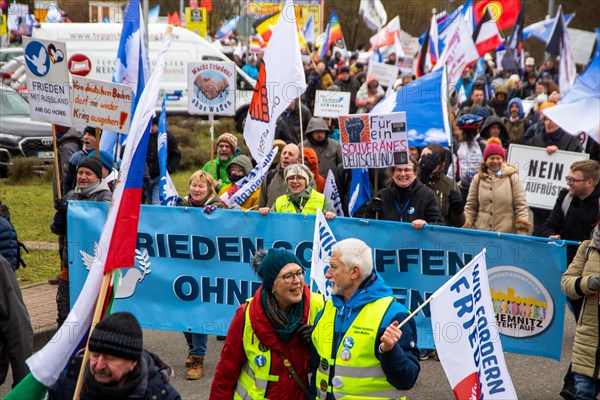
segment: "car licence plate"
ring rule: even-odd
[[[38,152],[36,153],[36,157],[42,159],[53,159],[54,157],[54,152],[52,151],[41,151],[43,152]]]

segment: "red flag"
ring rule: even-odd
[[[508,29],[513,27],[520,11],[520,0],[483,0],[473,4],[475,20],[478,23],[484,15],[485,8],[489,8],[492,15],[497,24],[498,28],[501,30]]]
[[[477,25],[473,33],[472,38],[476,45],[479,55],[482,56],[486,53],[494,50],[503,43],[503,41],[499,33],[497,25],[494,21],[490,11],[489,6],[483,16]]]

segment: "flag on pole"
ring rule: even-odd
[[[489,8],[486,8],[484,16],[480,20],[472,34],[472,38],[475,43],[479,55],[482,56],[486,53],[494,50],[504,42],[500,36],[500,34],[497,26],[492,16]]]
[[[304,38],[307,43],[313,43],[315,42],[314,25],[314,15],[311,14],[302,32]]]
[[[476,24],[483,17],[486,9],[489,9],[499,29],[502,30],[512,28],[520,11],[521,4],[521,0],[483,0],[473,3],[473,8]]]
[[[479,58],[479,55],[471,34],[467,27],[467,23],[463,20],[459,20],[454,25],[454,30],[447,38],[446,46],[438,62],[434,68],[434,70],[446,67],[448,74],[448,84],[453,88],[461,77],[464,70]]]
[[[152,8],[148,11],[148,23],[154,23],[158,22],[158,18],[160,13],[160,4]]]
[[[325,59],[328,51],[332,44],[335,44],[338,40],[342,41],[344,50],[346,48],[342,32],[340,23],[335,10],[332,10],[332,13],[326,29],[324,41],[319,53],[319,59]]]
[[[568,33],[561,5],[559,8],[555,24],[554,24],[551,35],[546,47],[546,51],[551,54],[560,56],[559,69],[559,88],[562,95],[566,94],[568,90],[572,85],[576,77],[576,68],[570,46]]]
[[[358,210],[358,209],[369,201],[371,196],[370,189],[369,173],[367,168],[362,168],[358,169],[353,169],[350,187],[350,197],[348,209],[351,218]]]
[[[546,43],[548,42],[552,32],[554,26],[558,17],[556,17],[542,21],[529,25],[523,29],[522,40],[525,40],[531,37],[534,37]],[[575,15],[574,13],[570,14],[564,15],[565,23],[568,26],[571,20]]]
[[[465,20],[468,31],[472,34],[476,25],[473,8],[472,0],[467,0],[466,2],[455,9],[451,14],[446,17],[442,17],[438,16],[438,28],[440,43],[439,51],[443,53],[448,34],[452,33],[454,24],[460,20]]]
[[[458,330],[455,336],[450,339],[442,335],[436,343],[436,351],[454,393],[455,399],[516,399],[517,396],[505,363],[503,351],[491,298],[484,250],[432,295],[430,306],[432,327],[435,333],[444,327],[452,326]]]
[[[371,111],[372,114],[386,114],[394,112],[406,111],[410,123],[407,127],[409,146],[423,147],[429,144],[435,143],[448,147],[451,136],[447,103],[447,87],[446,72],[444,68],[440,68],[414,81],[403,87],[377,104]]]
[[[431,27],[429,37],[429,44],[428,48],[431,67],[434,68],[440,55],[439,50],[439,34],[438,30],[437,17],[433,13],[431,21]]]
[[[395,16],[389,23],[370,38],[370,42],[373,48],[385,48],[394,44],[395,37],[400,35],[401,30],[399,16]],[[361,2],[361,8],[363,4],[367,2]]]
[[[359,14],[363,19],[368,28],[374,31],[378,31],[386,23],[387,19],[387,14],[381,0],[369,0],[367,1],[360,1]]]
[[[329,263],[331,255],[331,248],[337,242],[330,228],[322,211],[319,209],[316,214],[314,235],[313,238],[313,255],[311,261],[310,281],[316,283],[319,291],[324,297],[326,301],[330,299],[332,295],[331,288],[331,283],[324,277],[329,267]]]
[[[138,102],[151,70],[149,61],[144,42],[144,26],[141,7],[139,0],[131,0],[128,7],[123,23],[114,71],[112,79],[113,82],[125,84],[132,86],[131,115],[134,115]],[[100,142],[100,149],[106,151],[110,154],[115,154],[116,141],[118,133],[104,130]],[[119,151],[114,159],[118,159]]]
[[[244,138],[253,158],[260,161],[272,149],[276,120],[283,111],[306,90],[306,80],[300,50],[297,28],[294,11],[283,14],[290,18],[280,18],[274,28],[272,38],[267,47],[259,68],[259,76],[255,86],[244,129]],[[282,13],[286,11],[286,7],[293,7],[292,0],[286,0]],[[287,60],[283,64],[281,60]]]
[[[431,63],[431,59],[429,55],[430,38],[431,26],[429,26],[426,32],[422,43],[417,55],[417,58],[415,64],[415,74],[418,79],[431,71],[432,67]]]
[[[36,399],[55,383],[73,353],[89,329],[104,274],[113,269],[133,266],[141,197],[141,185],[143,178],[149,131],[159,90],[159,85],[163,78],[167,52],[171,43],[171,35],[167,34],[164,38],[155,70],[139,99],[139,107],[132,120],[122,164],[130,167],[121,169],[106,222],[103,229],[93,263],[82,290],[66,320],[53,337],[41,350],[26,360],[31,373],[4,398],[9,400],[28,399]]]
[[[160,175],[161,177],[159,185],[159,199],[161,205],[174,206],[181,200],[167,169],[167,162],[168,146],[166,122],[166,109],[165,100],[163,97],[162,104],[162,109],[158,123],[158,159]]]
[[[271,165],[279,149],[278,147],[275,147],[256,165],[250,173],[239,181],[233,184],[230,189],[223,193],[220,197],[221,202],[225,204],[229,208],[238,208],[259,188]]]
[[[318,55],[318,60],[326,60],[327,54],[328,51],[331,46],[330,40],[330,29],[331,25],[329,21],[328,23],[325,30],[317,39],[317,43],[321,43],[320,45],[320,49]],[[322,42],[319,39],[323,35]]]
[[[505,53],[502,59],[501,64],[504,70],[518,72],[524,70],[524,63],[522,47],[522,42],[525,13],[525,1],[523,3],[515,24],[510,35],[506,40]]]
[[[544,115],[549,118],[563,129],[572,134],[578,134],[583,131],[588,134],[598,142],[600,142],[600,138],[598,134],[600,127],[600,79],[597,78],[600,76],[600,28],[596,28],[596,48],[594,56],[586,68],[575,80],[573,85],[566,94],[555,107],[548,108],[543,111]]]
[[[325,187],[324,188],[323,193],[330,202],[337,216],[344,216],[341,198],[340,199],[339,191],[336,184],[335,179],[333,172],[329,169],[326,179]]]
[[[235,16],[237,17],[233,17],[226,21],[217,29],[216,33],[215,38],[220,40],[229,37],[237,27],[238,22],[240,18],[240,16]]]

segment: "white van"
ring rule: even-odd
[[[122,24],[106,23],[43,23],[40,28],[34,28],[32,37],[41,39],[62,41],[66,43],[68,65],[70,72],[77,75],[100,80],[111,81],[122,28]],[[187,113],[188,107],[187,78],[187,63],[193,61],[231,61],[225,55],[203,38],[185,28],[175,27],[172,33],[172,43],[168,53],[164,76],[159,95],[159,102],[165,97],[167,110],[171,113]],[[237,67],[236,112],[235,118],[239,129],[247,114],[248,107],[252,97],[255,81]],[[152,66],[156,64],[166,24],[149,24],[149,56]]]

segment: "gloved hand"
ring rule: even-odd
[[[594,275],[590,277],[588,281],[588,288],[593,291],[600,291],[600,276],[596,275]]]
[[[52,232],[58,235],[61,235],[66,233],[66,215],[65,213],[57,212],[51,222],[50,227]]]
[[[304,345],[309,346],[310,346],[311,342],[311,336],[313,329],[314,331],[314,326],[312,325],[305,324],[301,324],[297,331],[296,330],[296,334],[300,339]]]
[[[66,199],[62,198],[63,199],[56,199],[54,202],[54,209],[60,213],[66,214],[67,212],[67,203]]]
[[[420,181],[423,182],[427,181],[437,165],[440,164],[441,160],[440,155],[433,153],[427,154],[421,157],[419,164],[420,171],[419,176]]]
[[[461,194],[455,190],[451,190],[450,192],[449,199],[449,208],[452,214],[456,215],[460,215],[464,210],[464,202]]]
[[[216,208],[216,206],[212,205],[208,205],[204,207],[204,213],[210,215]]]

